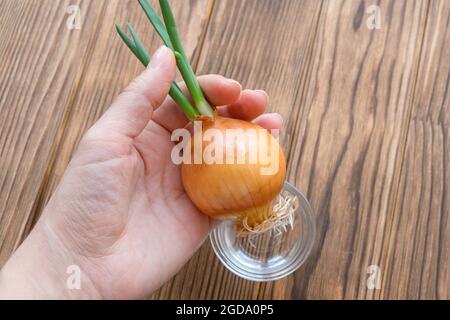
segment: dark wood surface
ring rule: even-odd
[[[450,275],[449,166],[450,112],[448,95],[450,71],[450,2],[445,0],[381,0],[376,2],[380,9],[381,29],[371,29],[366,25],[372,14],[366,9],[374,3],[357,0],[190,0],[172,0],[186,48],[198,73],[219,73],[239,80],[245,87],[266,90],[270,96],[270,109],[285,116],[285,130],[282,140],[289,162],[289,179],[308,195],[316,214],[319,228],[318,242],[308,263],[292,276],[274,283],[253,283],[234,276],[220,264],[207,243],[174,278],[150,298],[190,299],[350,299],[449,298]],[[135,0],[0,0],[0,7],[0,226],[0,267],[31,229],[60,179],[80,138],[110,104],[112,99],[143,69],[118,40],[113,27],[114,22],[132,21],[144,36],[146,46],[153,50],[160,45]],[[82,30],[66,29],[67,7],[77,3],[82,11]],[[381,288],[367,287],[369,266],[375,266],[380,273]]]

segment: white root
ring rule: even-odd
[[[271,231],[274,237],[280,237],[283,233],[287,232],[289,228],[294,229],[295,215],[298,205],[298,198],[291,194],[282,194],[278,197],[277,201],[269,218],[262,223],[254,227],[250,226],[248,222],[248,218],[246,216],[241,222],[243,227],[237,233],[237,237],[247,237],[250,244],[254,247],[256,247],[253,240],[259,235],[266,232]]]

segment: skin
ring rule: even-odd
[[[57,189],[32,232],[0,272],[0,299],[143,299],[170,279],[200,247],[211,230],[214,223],[196,209],[184,191],[180,176],[180,168],[172,163],[170,156],[173,147],[171,131],[189,125],[184,115],[168,96],[169,88],[175,77],[176,67],[173,53],[164,46],[155,53],[150,65],[116,100],[106,113],[84,136]],[[267,95],[264,91],[241,90],[240,83],[217,75],[209,75],[198,78],[210,102],[219,107],[220,114],[255,122],[268,129],[281,129],[281,117],[276,114],[264,114],[268,101]],[[69,266],[76,266],[81,272],[81,289],[69,290],[67,284]]]

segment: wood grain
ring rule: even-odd
[[[57,138],[60,126],[64,123],[65,113],[84,66],[83,64],[90,51],[91,37],[82,35],[80,31],[66,29],[66,9],[70,4],[82,7],[83,29],[95,29],[97,13],[101,5],[96,1],[88,1],[20,0],[2,0],[0,4],[0,87],[0,208],[0,265],[1,267],[18,244],[26,231],[40,191],[40,187],[48,169],[47,165],[53,151],[54,142]]]
[[[414,99],[412,115],[409,126],[407,147],[401,173],[401,180],[397,202],[386,259],[382,261],[383,271],[383,282],[381,298],[392,299],[450,299],[450,228],[449,217],[450,201],[449,197],[450,167],[450,111],[449,102],[450,74],[450,34],[448,30],[450,22],[450,3],[446,1],[431,1],[428,23],[423,44],[423,51]]]
[[[298,186],[307,193],[318,215],[319,233],[317,249],[305,267],[297,273],[291,297],[303,299],[339,299],[372,298],[376,291],[368,289],[366,282],[368,278],[367,270],[370,265],[379,265],[390,233],[387,222],[391,219],[393,202],[397,191],[399,173],[405,142],[405,136],[412,106],[411,96],[414,91],[427,12],[427,3],[422,1],[378,1],[381,12],[381,29],[370,30],[366,25],[368,3],[364,1],[327,1],[324,6],[308,95],[303,105],[304,117],[298,119],[297,131],[290,158],[291,176]]]

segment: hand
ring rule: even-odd
[[[144,298],[171,278],[199,248],[211,230],[211,220],[197,210],[184,191],[180,177],[180,169],[171,162],[171,152],[174,145],[171,141],[171,133],[174,129],[187,126],[188,121],[176,105],[167,95],[175,76],[176,66],[172,52],[163,46],[155,55],[149,68],[120,95],[106,113],[84,136],[56,191],[32,233],[2,270],[0,280],[0,297],[13,298],[118,298],[123,299]],[[218,106],[229,106],[218,108],[223,115],[256,122],[269,129],[281,128],[281,118],[277,115],[263,115],[267,105],[267,95],[261,91],[242,90],[238,82],[215,75],[199,77],[202,88],[211,103]],[[65,284],[69,275],[65,272],[71,264],[80,267],[82,281],[80,290],[69,290]]]

